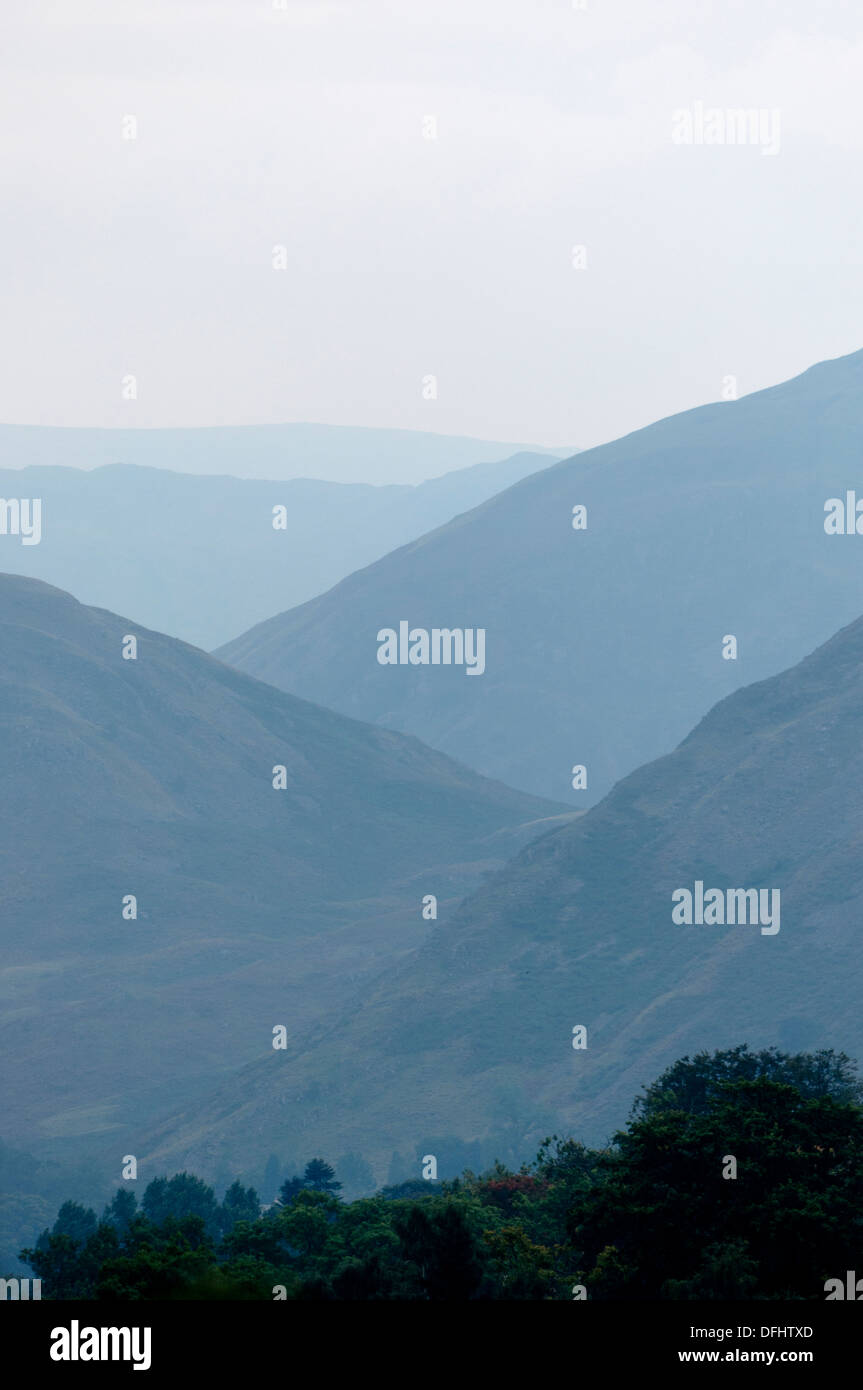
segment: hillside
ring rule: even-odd
[[[636,771],[586,815],[534,842],[437,929],[422,951],[360,1000],[336,1032],[319,1027],[285,1056],[264,1056],[222,1087],[207,1107],[177,1113],[147,1141],[152,1165],[201,1168],[220,1154],[236,1166],[255,1164],[283,1132],[304,1153],[359,1152],[383,1181],[392,1152],[417,1160],[450,1137],[525,1153],[547,1133],[572,1134],[587,1142],[602,1142],[623,1120],[635,1092],[683,1054],[746,1043],[797,1050],[830,1047],[863,1054],[861,920],[863,904],[863,619],[858,619],[793,669],[722,700],[673,753]],[[764,925],[678,925],[673,919],[674,893],[701,883],[708,888],[780,891],[778,931]],[[573,1028],[587,1027],[587,1048],[573,1049]]]
[[[0,497],[41,499],[41,539],[37,545],[22,544],[18,536],[0,534],[0,566],[74,592],[84,602],[132,614],[138,622],[208,649],[222,643],[280,607],[300,603],[324,591],[348,574],[554,461],[547,454],[523,453],[491,463],[481,463],[418,485],[374,486],[303,479],[275,482],[216,476],[195,476],[161,467],[114,463],[87,470],[69,467],[0,468]],[[9,460],[14,450],[4,449],[0,427],[0,460]],[[160,457],[152,441],[148,457]]]
[[[246,672],[350,715],[410,733],[506,783],[587,806],[635,767],[672,749],[707,709],[732,690],[786,669],[863,609],[863,538],[825,534],[825,502],[855,489],[863,499],[863,352],[815,366],[795,380],[750,396],[685,412],[533,475],[470,512],[346,579],[327,594],[269,620],[222,648],[219,654]],[[472,680],[459,667],[378,664],[377,633],[404,620],[414,628],[485,628],[486,671]],[[571,768],[587,766],[587,790],[571,791]],[[737,659],[724,659],[723,642],[729,634],[738,639]],[[573,507],[586,506],[586,530],[573,530]]]
[[[229,475],[236,478],[284,480],[309,479],[351,483],[359,479],[374,485],[402,484],[414,485],[452,471],[490,463],[526,450],[556,458],[568,451],[516,442],[506,442],[399,429],[382,429],[309,423],[173,428],[96,428],[0,424],[0,460],[4,467],[56,466],[90,469],[117,463],[201,475]]]
[[[192,1097],[260,1052],[279,1023],[292,1035],[312,1021],[336,1021],[348,995],[416,946],[432,925],[422,917],[422,897],[436,894],[441,916],[561,809],[477,777],[416,741],[356,723],[252,681],[197,650],[34,581],[0,574],[0,726],[3,736],[4,794],[0,811],[0,1038],[4,1059],[4,1137],[17,1143],[99,1136],[101,1154],[130,1152],[127,1128],[158,1108]],[[121,657],[126,635],[137,636],[137,660]],[[273,789],[274,768],[285,768],[286,790]],[[137,918],[123,913],[128,894],[137,898]]]

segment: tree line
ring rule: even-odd
[[[100,1218],[80,1203],[64,1202],[55,1221],[21,1257],[43,1282],[43,1298],[107,1301],[195,1299],[380,1300],[486,1300],[823,1299],[825,1282],[860,1264],[863,1242],[863,1093],[855,1064],[843,1053],[790,1054],[744,1047],[678,1060],[637,1098],[626,1126],[601,1150],[553,1134],[542,1142],[535,1157],[516,1171],[502,1164],[440,1183],[419,1179],[383,1188],[373,1196],[344,1202],[338,1175],[322,1157],[283,1182],[277,1200],[265,1208],[254,1190],[235,1180],[219,1202],[212,1187],[190,1173],[155,1178],[139,1201],[128,1187],[119,1188]]]

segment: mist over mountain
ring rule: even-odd
[[[310,1022],[337,1025],[342,1004],[374,974],[416,948],[433,923],[423,918],[423,898],[434,893],[442,915],[563,809],[488,781],[409,738],[357,723],[260,684],[193,648],[30,579],[0,574],[0,719],[5,789],[0,811],[0,1038],[4,1059],[4,1139],[74,1145],[93,1138],[103,1165],[127,1151],[146,1114],[192,1098],[271,1044],[273,1026],[284,1025],[290,1037]]]
[[[281,607],[303,601],[326,590],[342,577],[553,461],[546,454],[520,454],[496,463],[475,465],[416,486],[376,486],[297,479],[277,483],[216,476],[196,477],[162,468],[111,464],[88,471],[61,467],[0,470],[0,497],[41,499],[41,538],[38,544],[22,544],[18,536],[0,533],[0,559],[4,567],[76,592],[81,601],[133,614],[138,621],[209,650]]]
[[[863,961],[859,941],[863,884],[863,617],[789,671],[739,691],[717,704],[673,753],[640,768],[583,816],[532,843],[438,927],[421,951],[364,994],[336,1031],[322,1024],[285,1055],[263,1056],[222,1087],[207,1106],[177,1113],[156,1130],[149,1144],[151,1165],[201,1168],[222,1153],[237,1167],[253,1164],[285,1133],[309,1152],[358,1152],[372,1163],[381,1182],[393,1151],[417,1160],[440,1135],[524,1150],[550,1131],[601,1144],[623,1120],[633,1095],[672,1061],[687,1053],[741,1044],[797,1050],[830,1047],[863,1054]],[[764,890],[774,919],[690,926],[672,917],[682,889],[696,897],[700,891]]]
[[[863,351],[813,367],[792,381],[746,397],[685,412],[534,474],[471,511],[342,581],[328,593],[262,624],[223,647],[219,654],[250,674],[353,716],[412,733],[485,773],[526,789],[588,806],[634,767],[671,749],[712,704],[735,689],[783,670],[863,610],[863,537],[825,533],[825,502],[863,487]],[[483,675],[466,680],[464,667],[379,663],[377,634],[406,621],[410,629],[486,629],[486,665]],[[571,790],[573,767],[587,768],[587,789]],[[726,659],[729,635],[737,639],[737,659]]]
[[[91,469],[118,463],[171,470],[187,474],[230,475],[237,478],[283,480],[306,479],[373,484],[417,484],[449,472],[496,461],[525,451],[558,458],[569,450],[522,443],[485,440],[420,431],[300,423],[288,424],[176,428],[97,428],[0,425],[0,459],[4,467],[16,469],[30,465]]]

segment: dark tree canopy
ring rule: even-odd
[[[170,1219],[180,1221],[190,1216],[197,1216],[202,1220],[207,1231],[213,1234],[219,1229],[219,1208],[213,1189],[196,1176],[185,1172],[170,1177],[155,1178],[146,1188],[142,1201],[142,1212],[154,1225],[159,1225]]]
[[[680,1109],[689,1113],[706,1113],[723,1085],[739,1081],[765,1079],[793,1086],[803,1095],[814,1098],[825,1097],[847,1104],[863,1102],[863,1085],[857,1077],[857,1064],[845,1054],[826,1049],[810,1054],[788,1054],[772,1048],[755,1052],[744,1044],[736,1048],[713,1053],[701,1052],[691,1059],[687,1055],[672,1065],[637,1098],[633,1106],[633,1117],[640,1118],[671,1109]]]
[[[597,1300],[712,1299],[821,1300],[826,1282],[859,1267],[863,1238],[863,1109],[854,1064],[841,1053],[791,1054],[742,1048],[681,1059],[645,1090],[624,1130],[601,1152],[556,1134],[543,1141],[534,1160],[515,1171],[498,1161],[478,1176],[468,1168],[456,1179],[428,1182],[416,1177],[366,1198],[344,1202],[334,1169],[320,1157],[282,1185],[283,1203],[261,1212],[256,1191],[234,1180],[219,1204],[211,1187],[188,1172],[156,1179],[146,1188],[140,1210],[127,1187],[117,1189],[98,1224],[93,1210],[71,1200],[62,1203],[54,1226],[20,1256],[43,1281],[43,1298],[117,1300],[179,1299],[402,1300],[446,1302],[477,1300],[569,1300],[577,1283]]]
[[[795,1298],[816,1296],[825,1279],[846,1268],[850,1252],[863,1238],[863,1111],[827,1096],[810,1098],[793,1087],[763,1078],[720,1084],[710,1095],[704,1108],[662,1110],[654,1105],[644,1117],[631,1122],[603,1163],[603,1177],[581,1208],[570,1213],[569,1234],[579,1254],[583,1280],[593,1296],[614,1298],[745,1297]]]

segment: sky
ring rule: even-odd
[[[430,431],[585,448],[734,390],[742,396],[863,346],[861,208],[863,201],[863,6],[831,0],[585,0],[351,0],[134,0],[6,0],[0,19],[0,173],[5,204],[0,233],[0,423],[106,427],[205,426],[309,421]],[[674,133],[695,109],[753,109],[776,121],[772,143],[681,143]]]

